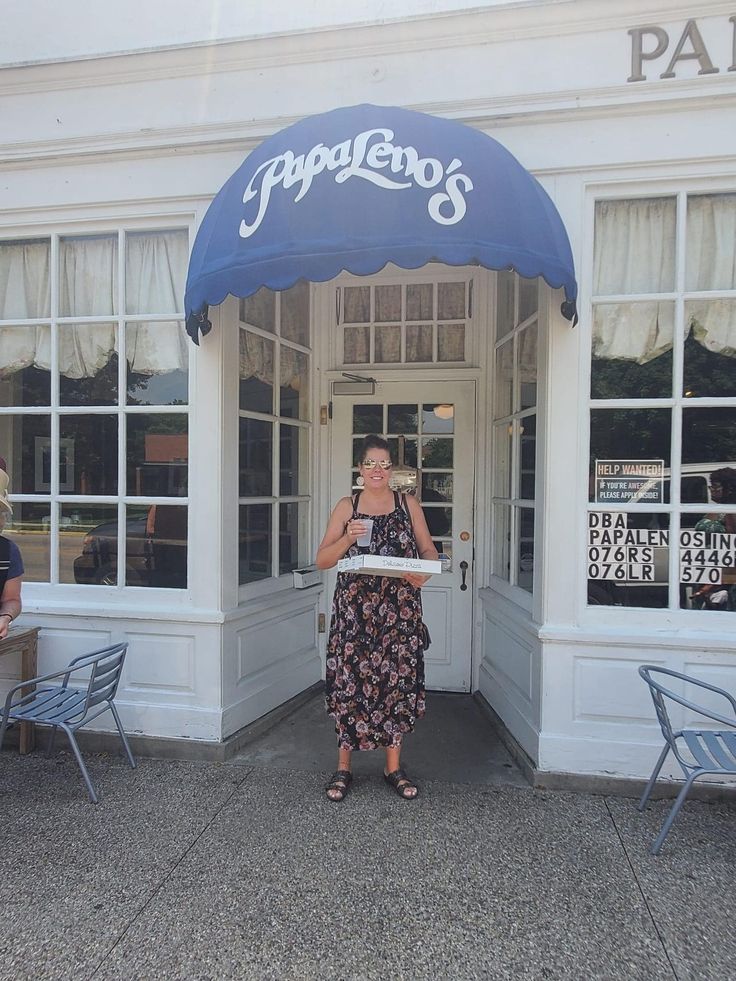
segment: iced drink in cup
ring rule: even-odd
[[[373,519],[367,518],[360,518],[361,523],[366,527],[365,532],[356,539],[357,545],[361,547],[369,547],[371,542],[373,525]]]

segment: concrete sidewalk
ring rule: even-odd
[[[90,773],[102,793],[99,806],[90,805],[72,755],[19,757],[13,750],[0,753],[0,873],[0,979],[144,979],[550,979],[725,979],[735,976],[736,808],[728,804],[687,803],[658,859],[646,853],[670,803],[661,800],[640,816],[632,800],[532,791],[496,747],[493,765],[468,782],[448,779],[468,772],[438,768],[428,780],[420,744],[405,753],[413,775],[423,777],[421,798],[405,804],[380,779],[380,756],[363,753],[351,795],[339,806],[328,802],[321,787],[335,747],[297,723],[318,711],[309,703],[297,719],[286,719],[228,764],[143,760],[134,772],[119,758],[90,756]],[[482,745],[478,720],[467,710],[471,744]],[[447,741],[458,747],[463,727]],[[321,752],[330,755],[321,773]]]

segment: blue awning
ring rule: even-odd
[[[206,311],[230,294],[244,298],[263,286],[283,291],[299,280],[328,281],[344,270],[361,276],[375,273],[389,263],[412,270],[433,261],[454,265],[478,264],[491,269],[513,269],[523,277],[542,277],[552,288],[565,288],[564,316],[573,320],[577,291],[571,247],[561,219],[546,191],[503,146],[489,136],[464,124],[401,108],[359,105],[305,118],[270,137],[254,150],[213,199],[197,234],[190,261],[185,300],[188,332],[194,341],[210,329]]]

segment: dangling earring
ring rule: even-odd
[[[358,475],[356,479],[356,485],[360,487],[364,487],[364,479],[362,475]]]

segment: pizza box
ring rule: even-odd
[[[408,573],[414,573],[426,575],[439,574],[442,570],[442,563],[438,560],[429,560],[395,556],[385,556],[369,554],[360,555],[338,560],[337,566],[338,572],[353,572],[361,574],[396,577],[401,577]]]

